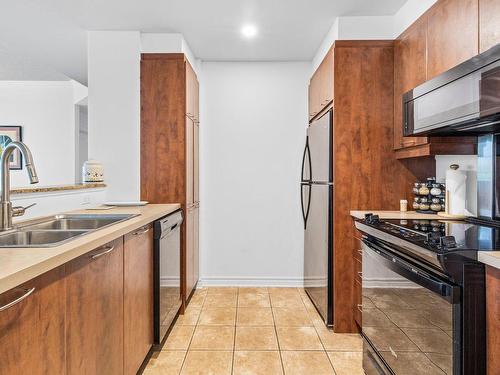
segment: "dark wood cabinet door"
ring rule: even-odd
[[[0,295],[0,307],[4,307],[0,313],[0,374],[65,374],[65,292],[64,265],[38,277],[20,286]],[[12,305],[15,300],[20,301]],[[7,307],[10,303],[12,307]]]
[[[136,374],[153,344],[153,231],[150,224],[124,236],[124,359],[124,374]]]
[[[487,350],[487,374],[490,375],[498,374],[500,367],[500,358],[498,354],[500,350],[500,270],[490,266],[486,266],[486,298],[487,310],[486,314]]]
[[[428,13],[428,56],[427,79],[430,79],[446,71],[464,61],[478,54],[479,49],[478,46],[479,35],[478,20],[479,16],[478,5],[478,0],[440,0],[432,7]]]
[[[480,52],[483,52],[494,46],[500,42],[500,24],[499,20],[500,10],[500,0],[479,0],[479,22]]]
[[[66,283],[67,289],[66,314],[67,374],[91,374],[102,375],[123,374],[123,263],[123,237],[113,241],[70,262],[66,266]]]
[[[426,81],[426,76],[427,20],[424,16],[408,28],[396,41],[394,47],[394,149],[398,149],[427,143],[428,137],[403,137],[402,95],[406,92]]]

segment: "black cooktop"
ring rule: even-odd
[[[481,251],[500,250],[500,228],[480,225],[462,221],[447,220],[436,217],[436,220],[401,220],[397,219],[383,220],[364,220],[363,222],[372,227],[433,251],[443,253],[453,251]]]

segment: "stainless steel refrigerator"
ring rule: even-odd
[[[304,285],[307,293],[325,322],[329,326],[333,325],[333,199],[334,187],[333,164],[333,128],[332,109],[308,126],[306,141],[302,163],[301,190],[301,203],[305,234],[304,239]]]

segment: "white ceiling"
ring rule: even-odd
[[[183,0],[0,0],[0,52],[22,57],[48,65],[82,82],[86,82],[86,30],[138,30],[148,32],[175,32],[182,33],[196,56],[204,60],[263,60],[267,61],[310,60],[336,17],[354,15],[393,15],[407,0]],[[241,25],[248,22],[255,23],[259,29],[259,35],[253,40],[243,40],[239,32]]]

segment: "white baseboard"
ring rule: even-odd
[[[198,286],[202,287],[217,286],[237,286],[260,287],[264,287],[268,286],[273,287],[303,287],[303,278],[288,278],[254,277],[204,277],[199,280]]]
[[[180,279],[179,277],[165,276],[161,276],[160,279],[160,286],[165,287],[178,287],[180,284]]]

